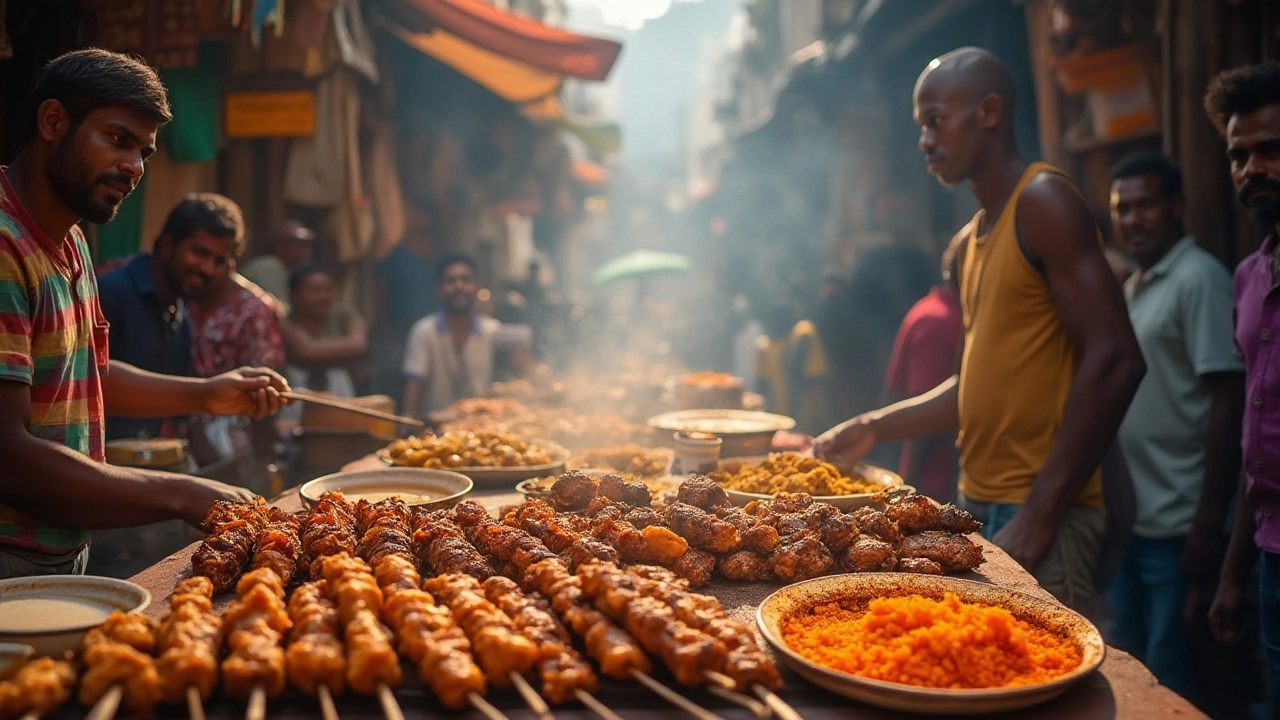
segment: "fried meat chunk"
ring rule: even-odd
[[[939,563],[945,572],[957,572],[977,568],[984,560],[982,549],[964,536],[938,531],[928,531],[909,536],[902,541],[900,551],[901,557],[920,558],[927,558]]]

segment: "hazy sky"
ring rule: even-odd
[[[571,0],[572,5],[593,5],[599,8],[604,20],[608,24],[632,30],[638,29],[645,21],[662,16],[670,9],[673,0]],[[676,0],[680,1],[697,1],[695,0]]]

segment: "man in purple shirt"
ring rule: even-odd
[[[1260,595],[1261,635],[1270,667],[1273,717],[1280,717],[1280,353],[1275,350],[1280,341],[1280,217],[1280,63],[1273,62],[1220,73],[1210,84],[1205,97],[1205,109],[1226,139],[1233,180],[1240,200],[1269,232],[1260,249],[1241,262],[1234,275],[1235,342],[1246,369],[1246,406],[1243,424],[1244,495],[1209,617],[1217,639],[1230,642],[1240,635],[1243,592],[1256,558],[1261,550]]]

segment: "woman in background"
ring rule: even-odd
[[[335,304],[335,284],[331,276],[317,264],[304,264],[292,270],[289,280],[291,312],[282,324],[287,360],[286,376],[293,387],[345,397],[356,397],[356,390],[351,370],[367,357],[368,335],[366,323],[353,308]]]

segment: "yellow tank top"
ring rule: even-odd
[[[971,223],[961,278],[961,298],[965,345],[959,381],[959,404],[961,467],[960,491],[970,500],[1022,504],[1060,431],[1067,398],[1080,361],[1068,339],[1045,278],[1026,258],[1017,238],[1016,208],[1025,184],[1042,172],[1062,172],[1044,162],[1029,165],[987,236],[978,236],[978,219]],[[1102,498],[1100,472],[1095,472],[1076,502],[1101,507]]]

